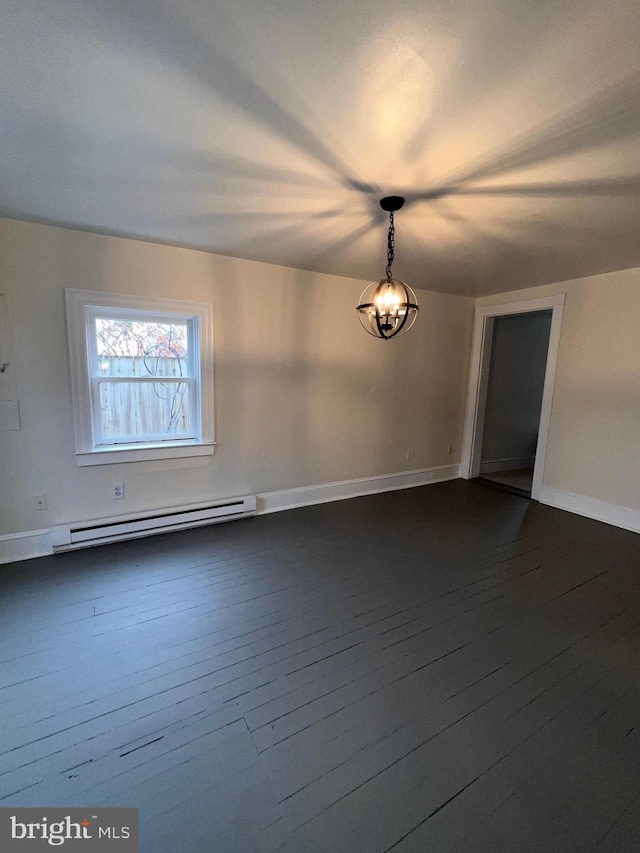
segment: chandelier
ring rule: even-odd
[[[394,213],[404,205],[404,197],[390,196],[381,199],[380,204],[383,210],[389,213],[389,228],[388,232],[386,278],[368,285],[363,292],[357,309],[360,321],[364,329],[373,336],[387,340],[408,331],[415,321],[419,309],[414,291],[405,283],[392,278],[392,266],[394,258],[395,241]]]

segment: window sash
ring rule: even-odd
[[[181,384],[190,384],[197,385],[196,379],[192,376],[116,376],[94,375],[89,378],[92,383],[101,384],[111,383],[113,384],[130,383],[141,384],[145,383],[154,384],[166,384],[170,383]]]
[[[78,465],[86,466],[154,459],[174,458],[212,454],[215,445],[213,348],[213,306],[209,303],[161,297],[66,288],[65,292],[75,441],[75,454]],[[94,378],[111,381],[128,378],[119,376],[107,377],[93,366],[91,360],[91,316],[127,320],[191,323],[191,337],[187,352],[192,361],[184,376],[162,377],[162,381],[171,379],[192,380],[194,384],[185,391],[191,395],[195,413],[188,430],[196,436],[191,438],[174,435],[147,435],[143,441],[126,435],[121,443],[98,445],[95,424],[100,423],[94,416]],[[131,380],[143,382],[147,377],[131,376]],[[150,382],[161,377],[149,377]]]
[[[94,448],[102,448],[117,445],[144,445],[180,441],[201,441],[199,378],[199,354],[198,317],[132,309],[86,308],[85,327],[91,415],[92,443]],[[183,360],[187,366],[187,374],[179,377],[151,376],[111,376],[102,374],[100,370],[100,357],[97,346],[97,329],[96,322],[99,318],[124,321],[156,322],[187,325],[187,355]],[[147,433],[137,436],[107,436],[103,435],[100,393],[100,384],[133,384],[145,383],[184,384],[189,385],[188,408],[189,430],[173,433]]]
[[[145,444],[163,442],[184,441],[189,440],[194,441],[199,440],[196,417],[197,407],[197,384],[194,378],[168,378],[144,377],[143,382],[149,384],[159,383],[164,384],[187,385],[189,389],[188,404],[188,418],[191,429],[184,431],[168,433],[145,433],[139,436],[104,436],[101,427],[102,421],[100,391],[100,385],[111,384],[115,385],[140,384],[139,377],[128,378],[124,377],[91,377],[91,390],[92,412],[94,424],[94,443],[96,447],[102,447],[118,444]]]

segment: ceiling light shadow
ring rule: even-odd
[[[330,257],[339,256],[343,249],[352,247],[367,234],[373,230],[379,223],[373,218],[343,235],[340,239],[331,241],[331,244],[321,251],[308,256],[309,260],[314,263],[323,259]]]
[[[586,99],[580,107],[570,113],[559,116],[547,124],[533,128],[515,138],[487,158],[482,158],[447,177],[441,184],[445,187],[456,186],[469,181],[480,180],[536,165],[565,156],[579,153],[628,138],[640,137],[640,74],[634,74],[618,84],[607,88]]]
[[[465,19],[459,22],[455,55],[435,90],[436,96],[427,114],[406,143],[404,153],[408,163],[414,162],[425,153],[425,140],[437,133],[436,126],[448,127],[460,121],[460,116],[469,116],[497,102],[503,94],[527,83],[558,44],[565,45],[575,32],[577,23],[589,13],[589,7],[597,8],[597,0],[589,0],[581,4],[559,3],[545,3],[544,8],[527,0],[494,0],[489,7],[479,6],[475,15],[470,6]],[[428,65],[432,59],[421,43],[414,47]]]
[[[352,176],[351,170],[340,156],[329,148],[311,128],[276,100],[241,68],[231,51],[224,50],[165,4],[160,5],[152,0],[141,0],[116,19],[111,6],[98,0],[88,0],[94,12],[111,28],[118,19],[126,30],[125,41],[132,37],[145,46],[148,52],[185,72],[210,92],[236,107],[276,135],[328,168],[331,173],[344,181]],[[214,11],[219,22],[215,31],[233,32],[231,21],[222,20],[224,13],[220,7]]]
[[[640,195],[640,176],[635,175],[626,177],[566,182],[513,185],[486,186],[480,187],[453,187],[440,195],[471,196],[492,196],[569,197],[592,196],[608,196],[612,197]]]

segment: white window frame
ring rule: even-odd
[[[65,292],[76,446],[76,461],[79,466],[86,466],[149,460],[210,455],[214,453],[213,338],[212,305],[205,303],[66,288]],[[98,425],[94,335],[96,316],[124,316],[134,319],[185,322],[189,325],[190,340],[193,344],[193,377],[187,380],[194,392],[190,403],[194,429],[193,434],[183,438],[149,437],[145,440],[126,443],[101,443]]]

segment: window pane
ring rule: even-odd
[[[105,376],[146,376],[177,377],[189,375],[188,356],[188,327],[186,322],[178,323],[97,318],[95,324],[96,344],[99,374]]]
[[[117,438],[130,439],[142,439],[148,436],[191,437],[193,428],[191,423],[189,402],[190,384],[178,382],[100,382],[100,412],[102,437],[106,440]]]

